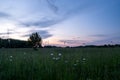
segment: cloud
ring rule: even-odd
[[[69,44],[75,44],[79,45],[85,43],[87,41],[81,40],[59,40],[59,42],[61,42]]]
[[[50,34],[47,30],[31,30],[30,32],[32,33],[37,32],[38,32],[38,33],[42,38],[43,39],[49,38],[50,37],[54,35]],[[28,33],[24,35],[21,36],[24,37],[28,37],[32,34],[28,34]]]
[[[97,34],[93,35],[88,35],[91,37],[108,37],[108,35],[102,34]]]
[[[8,33],[0,33],[0,35],[7,35]],[[10,35],[11,34],[15,34],[13,32],[9,32]]]
[[[10,17],[10,15],[6,13],[2,12],[0,12],[0,18],[3,18]]]
[[[51,18],[52,17],[50,16],[46,17],[45,15],[45,18],[38,20],[37,18],[36,21],[30,20],[32,21],[26,22],[18,21],[19,24],[24,26],[27,27],[35,26],[38,27],[43,27],[41,28],[46,27],[50,27],[54,25],[62,22],[70,18],[71,17],[73,17],[77,12],[77,10],[72,10],[67,12],[63,15],[59,14],[57,14],[57,17],[56,17]],[[51,19],[49,19],[50,17]],[[73,13],[73,11],[74,11],[74,12]]]
[[[24,22],[20,23],[20,25],[23,25],[27,27],[35,26],[42,27],[48,27],[52,25],[56,24],[60,21],[58,20],[52,19],[50,20],[44,20],[34,21],[36,22],[32,21],[30,22],[26,22],[22,23]]]
[[[46,0],[48,4],[48,5],[52,11],[53,10],[55,12],[59,11],[58,10],[58,8],[55,4],[56,0]]]
[[[26,21],[22,22],[24,21],[19,22],[21,26],[22,25],[28,27],[34,26],[39,27],[49,27],[56,24],[60,23],[68,19],[69,18],[76,16],[76,14],[80,13],[80,11],[82,11],[88,8],[89,6],[90,5],[87,6],[86,4],[82,5],[78,4],[77,0],[75,3],[76,5],[73,6],[72,3],[73,5],[74,0],[68,1],[70,2],[66,1],[67,2],[63,5],[63,7],[61,3],[59,3],[60,2],[55,0],[46,0],[44,1],[48,4],[44,6],[49,6],[47,7],[51,9],[50,10],[54,11],[55,13],[52,14],[52,15],[48,13],[49,14],[43,13],[46,14],[42,16],[45,17],[41,19],[37,19],[40,18],[41,15],[37,15],[37,18],[31,19],[27,22]],[[64,7],[67,5],[67,8]],[[61,2],[63,2],[64,1],[60,1]],[[33,20],[36,19],[35,21]],[[71,4],[68,4],[69,3]],[[39,13],[39,10],[38,11]]]
[[[38,31],[38,32],[41,36],[44,40],[45,39],[48,38],[52,36],[52,34],[51,34],[47,31]]]
[[[100,40],[96,40],[92,42],[88,43],[89,44],[98,45],[111,44],[112,41],[112,44],[120,44],[120,36],[115,36],[117,37],[111,37]]]
[[[8,29],[7,32],[1,32],[0,35],[5,35],[17,33],[16,31],[15,33],[13,29]]]

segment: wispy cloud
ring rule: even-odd
[[[102,34],[97,34],[93,35],[88,35],[91,37],[108,37],[108,35]]]
[[[7,32],[0,32],[0,36],[3,35],[13,34],[18,33],[13,31],[15,30],[11,29],[7,29]]]
[[[99,0],[101,1],[93,0],[94,1],[88,0],[41,0],[15,0],[1,0],[0,3],[0,27],[1,25],[0,35],[6,35],[7,37],[7,29],[14,29],[14,32],[10,31],[10,37],[19,39],[23,38],[26,39],[34,32],[38,32],[41,36],[44,39],[48,38],[48,39],[56,37],[57,38],[56,42],[57,44],[57,41],[62,44],[65,42],[68,44],[74,44],[79,45],[77,44],[87,43],[87,41],[95,41],[108,39],[113,40],[109,37],[112,37],[116,35],[109,35],[116,32],[120,33],[119,30],[119,20],[120,22],[118,15],[119,17],[119,8],[118,1],[108,0]],[[71,36],[69,38],[69,35],[73,35]],[[74,36],[79,36],[77,37],[72,37]],[[68,35],[67,37],[64,35]],[[110,18],[113,17],[114,15],[114,18]]]
[[[58,20],[53,19],[49,20],[41,20],[28,22],[20,22],[20,25],[24,25],[26,27],[36,26],[37,27],[50,27],[50,26],[58,23],[60,21]]]
[[[117,37],[109,37],[108,39],[108,37],[104,39],[100,40],[96,40],[89,43],[88,44],[101,45],[108,44],[120,44],[120,36],[115,36]],[[111,43],[111,42],[112,42],[113,43]]]
[[[46,7],[47,5],[49,9],[50,8],[51,11],[56,12],[52,14],[54,15],[49,14],[48,12],[47,16],[45,12],[45,15],[42,16],[45,18],[39,18],[40,16],[39,14],[37,19],[36,17],[36,20],[33,19],[28,21],[19,21],[17,22],[21,24],[19,25],[23,25],[27,27],[35,26],[38,27],[43,27],[41,28],[46,27],[50,27],[54,25],[62,22],[72,17],[73,17],[81,11],[88,8],[90,6],[86,6],[86,4],[81,6],[81,5],[76,2],[78,1],[75,1],[76,6],[75,4],[75,6],[71,5],[74,1],[73,0],[66,2],[63,6],[58,4],[56,4],[60,1],[53,0],[44,0],[46,1],[43,1],[47,3]],[[67,6],[65,5],[70,6],[64,9],[65,6]],[[62,1],[59,2],[63,3],[62,2]],[[39,13],[39,10],[38,11]]]
[[[59,42],[61,42],[69,44],[75,44],[80,45],[86,42],[85,40],[59,40]]]
[[[55,4],[56,0],[46,0],[48,4],[48,5],[51,9],[52,10],[55,12],[59,11],[58,10],[58,8]]]
[[[2,35],[8,35],[8,33],[0,33],[0,37]],[[9,34],[15,34],[13,32],[9,32]]]
[[[2,12],[0,12],[0,18],[5,18],[10,17],[10,15],[6,13]]]
[[[74,16],[76,14],[71,11],[66,12],[64,15],[61,15],[57,14],[60,16],[56,17],[55,17],[51,19],[50,20],[48,16],[48,20],[47,18],[34,21],[32,20],[28,22],[26,22],[18,21],[19,24],[25,26],[26,27],[30,27],[34,26],[43,28],[47,27],[51,27],[56,24],[60,23],[68,19],[69,18]]]
[[[42,38],[43,39],[49,38],[50,37],[54,35],[50,34],[47,30],[31,30],[27,33],[22,35],[22,37],[29,37],[32,33],[37,32],[38,32],[38,33]]]

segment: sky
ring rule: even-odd
[[[120,0],[0,0],[0,38],[10,38],[24,40],[28,40],[29,37],[32,33],[37,32],[39,33],[43,40],[43,45],[64,46],[70,46],[89,45],[93,45],[114,44],[120,44]]]

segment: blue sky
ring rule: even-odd
[[[120,1],[118,0],[0,0],[0,37],[5,38],[11,38],[18,39],[27,40],[30,34],[34,32],[38,32],[41,36],[43,39],[43,44],[46,45],[51,44],[49,45],[66,46],[72,46],[85,45],[83,44],[89,45],[93,44],[97,45],[106,44],[110,44],[112,40],[112,44],[116,44],[120,43],[120,8]],[[10,32],[9,37],[7,34],[8,30]]]

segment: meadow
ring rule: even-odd
[[[28,48],[8,49],[3,48],[1,49],[0,50],[0,80],[120,80],[120,48],[42,48],[37,51],[35,51],[32,49]]]

